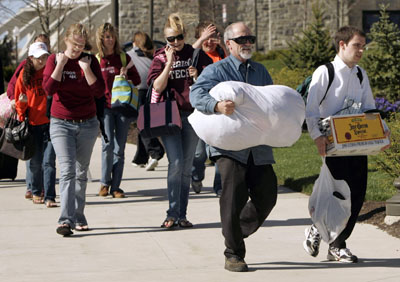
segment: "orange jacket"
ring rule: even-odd
[[[24,70],[22,70],[17,80],[15,87],[15,92],[16,110],[21,121],[25,118],[25,113],[28,109],[28,117],[30,125],[40,125],[45,124],[50,122],[46,115],[46,109],[47,97],[42,87],[43,75],[44,68],[36,72],[32,80],[32,86],[26,87],[23,82],[23,74]],[[23,103],[19,101],[19,95],[22,93],[26,94],[28,101],[27,103]]]

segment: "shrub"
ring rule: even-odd
[[[270,69],[270,73],[275,84],[288,86],[294,89],[296,89],[298,85],[302,83],[305,78],[311,74],[312,73],[304,69],[290,69],[287,67],[283,67],[282,69],[278,70],[274,69]]]
[[[266,53],[256,52],[253,55],[252,59],[256,61],[273,60],[281,60],[283,56],[283,54],[285,54],[289,51],[286,49],[281,49],[277,50],[271,50]]]
[[[330,34],[328,29],[324,27],[323,20],[324,14],[319,6],[314,4],[312,9],[314,18],[313,22],[303,32],[303,37],[297,36],[294,42],[289,43],[289,50],[287,53],[283,53],[284,62],[289,69],[305,69],[312,72],[319,66],[331,61],[334,57],[336,52],[335,51]]]
[[[391,113],[387,122],[391,132],[391,147],[380,154],[376,158],[377,168],[384,171],[394,178],[400,176],[400,113]]]
[[[13,65],[9,65],[4,67],[3,68],[4,80],[7,82],[9,82],[15,71],[16,67],[12,66]]]

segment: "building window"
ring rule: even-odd
[[[378,22],[379,20],[380,15],[379,11],[363,11],[363,31],[368,34],[369,33],[373,23]],[[387,11],[389,14],[389,19],[396,24],[399,28],[400,30],[400,11]]]

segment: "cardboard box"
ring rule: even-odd
[[[382,148],[390,143],[389,137],[385,137],[383,124],[379,113],[370,113],[366,114],[358,114],[348,115],[332,116],[325,119],[321,122],[325,125],[326,135],[330,143],[327,147],[327,156],[365,155],[371,155],[378,154]]]

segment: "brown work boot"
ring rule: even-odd
[[[226,257],[225,260],[225,269],[229,271],[236,272],[246,272],[248,271],[248,267],[246,263],[242,258],[235,256],[233,257]]]
[[[99,196],[103,196],[104,197],[108,195],[109,186],[105,185],[101,185],[99,193]]]
[[[27,199],[31,200],[33,196],[32,191],[28,190],[26,190],[25,197],[25,199]]]

